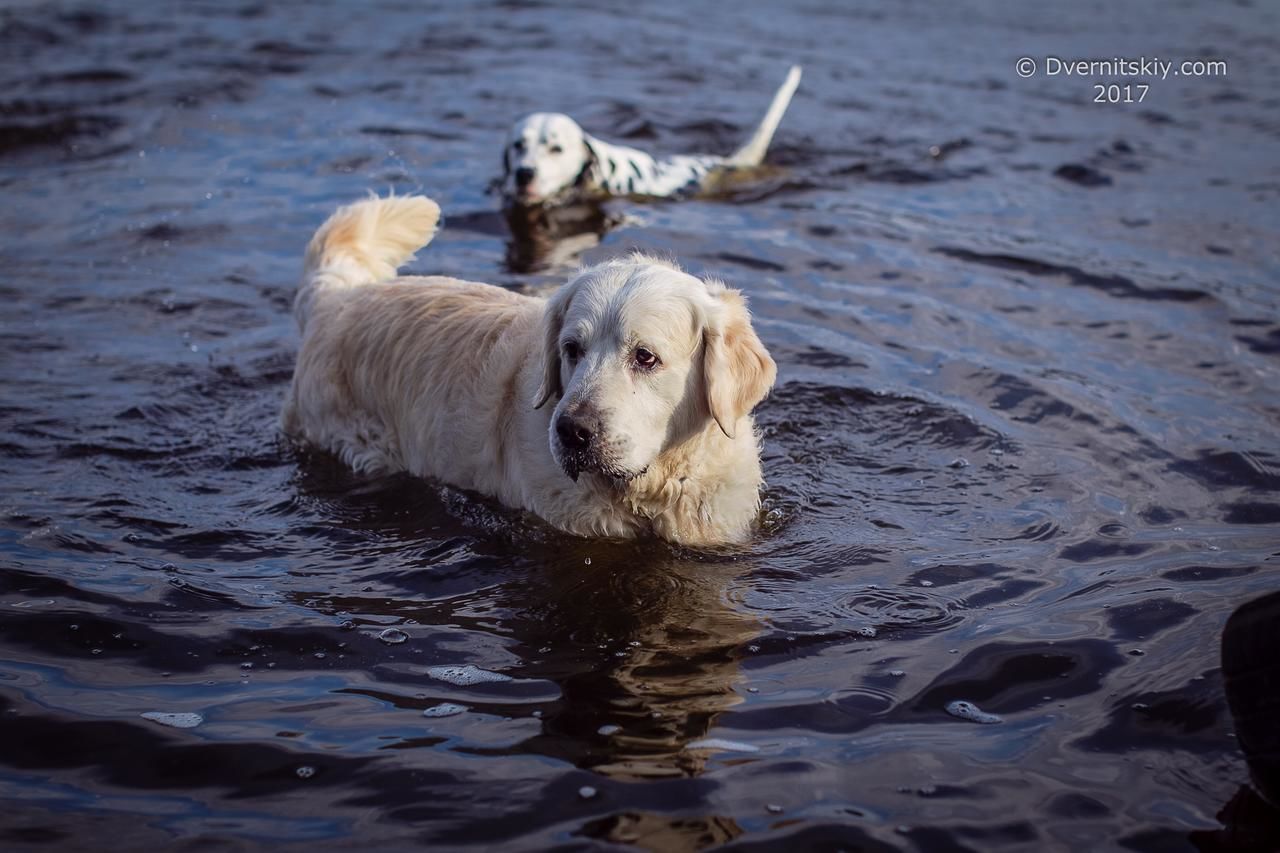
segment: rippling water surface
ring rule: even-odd
[[[314,845],[704,848],[991,849],[1220,849],[1249,790],[1220,676],[1217,638],[1234,607],[1280,585],[1280,207],[1280,11],[1271,5],[965,3],[831,6],[549,4],[12,4],[0,12],[0,283],[3,488],[0,534],[0,838],[6,848]],[[749,131],[792,60],[806,73],[763,176],[722,196],[673,204],[612,203],[594,259],[633,247],[666,251],[745,290],[780,369],[780,385],[760,410],[768,485],[758,538],[745,554],[569,539],[471,494],[406,478],[364,479],[282,442],[275,423],[298,343],[288,308],[306,239],[331,208],[370,190],[429,191],[450,221],[414,268],[538,291],[565,278],[554,257],[528,271],[487,193],[509,122],[530,109],[566,109],[596,134],[663,151],[730,151]],[[1226,58],[1228,77],[1156,81],[1142,105],[1093,105],[1088,80],[1018,79],[1015,58],[1046,55]]]

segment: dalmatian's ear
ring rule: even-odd
[[[591,137],[584,134],[583,143],[587,155],[584,159],[584,163],[574,182],[574,186],[580,188],[589,183],[599,161],[599,158],[594,147],[591,143]]]

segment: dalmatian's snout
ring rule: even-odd
[[[533,168],[527,167],[520,167],[515,170],[514,175],[515,185],[520,188],[524,188],[531,184],[535,176],[535,172]]]

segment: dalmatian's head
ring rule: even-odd
[[[558,113],[534,113],[516,122],[509,136],[503,155],[504,174],[501,184],[502,195],[510,202],[519,205],[537,205],[556,198],[585,183],[595,159],[588,137],[579,125],[569,116]]]

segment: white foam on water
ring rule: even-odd
[[[407,633],[397,628],[388,628],[379,633],[378,639],[384,643],[394,645],[406,642],[409,638]]]
[[[1003,718],[998,715],[983,711],[974,703],[962,700],[957,700],[949,703],[944,707],[947,713],[958,718],[981,724],[995,724],[1003,722]]]
[[[495,683],[511,681],[511,677],[504,674],[484,670],[472,665],[435,666],[427,668],[427,673],[430,677],[459,686],[470,686],[483,683]]]
[[[199,713],[177,713],[153,711],[143,713],[139,716],[145,719],[169,727],[184,729],[196,728],[205,720]]]
[[[466,712],[468,707],[452,703],[442,703],[437,705],[427,708],[422,712],[422,716],[432,718],[448,717],[458,715]]]
[[[751,744],[719,738],[706,738],[691,742],[687,745],[687,749],[707,749],[738,752],[758,752],[759,748]]]

